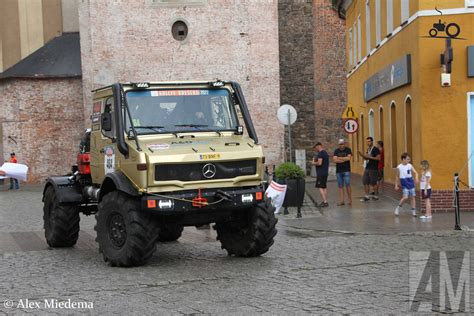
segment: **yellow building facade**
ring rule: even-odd
[[[453,173],[460,172],[460,180],[474,188],[474,157],[469,160],[474,149],[474,0],[346,0],[341,3],[346,12],[346,37],[348,104],[352,106],[358,116],[359,130],[348,138],[354,152],[365,151],[365,138],[369,136],[384,141],[385,159],[385,181],[391,183],[395,181],[395,168],[400,162],[401,153],[408,152],[412,157],[412,164],[419,170],[420,161],[426,159],[431,163],[433,173],[432,186],[434,190],[453,190]],[[451,74],[442,76],[447,70],[442,64],[442,53],[449,57],[448,39],[452,50]],[[363,170],[361,158],[354,154],[353,171],[361,174]]]

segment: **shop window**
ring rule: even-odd
[[[395,103],[392,103],[390,109],[390,118],[391,130],[390,128],[391,136],[391,152],[392,168],[396,168],[398,164],[398,160],[397,139],[397,122],[396,111],[396,107]]]
[[[414,160],[414,156],[412,144],[412,139],[413,135],[412,132],[412,113],[411,98],[407,98],[405,102],[405,134],[406,150],[410,155],[413,162]]]

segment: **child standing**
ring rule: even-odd
[[[398,190],[398,183],[399,181],[402,188],[403,195],[399,202],[399,203],[394,212],[395,216],[398,216],[400,209],[405,201],[411,196],[411,211],[413,216],[416,217],[415,183],[413,178],[413,174],[415,174],[415,180],[418,184],[418,174],[414,168],[410,163],[411,159],[407,153],[403,153],[401,156],[402,163],[397,166],[397,171],[395,185],[395,190]]]
[[[430,219],[432,218],[431,207],[431,203],[430,199],[431,195],[431,187],[430,182],[432,177],[431,173],[431,169],[428,161],[427,160],[423,160],[422,162],[421,160],[421,169],[422,171],[420,184],[420,188],[422,199],[425,200],[426,211],[425,215],[420,217],[420,219]]]

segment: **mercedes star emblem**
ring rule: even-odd
[[[210,179],[214,177],[216,173],[216,168],[214,164],[210,163],[209,163],[203,166],[202,173],[205,178]]]

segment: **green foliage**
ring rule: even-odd
[[[275,175],[277,179],[296,179],[303,178],[305,177],[305,173],[299,166],[294,163],[288,162],[287,162],[278,166],[275,171]]]

